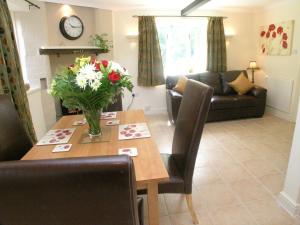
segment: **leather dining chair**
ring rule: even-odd
[[[117,95],[115,98],[115,102],[110,104],[110,106],[109,104],[106,109],[105,107],[103,110],[103,112],[110,112],[119,111],[123,111],[122,101],[122,97],[121,94]]]
[[[175,126],[175,129],[172,146],[172,154],[161,154],[162,160],[163,160],[170,177],[168,181],[159,183],[158,188],[158,193],[178,193],[185,194],[188,207],[194,224],[199,224],[198,219],[195,212],[192,201],[192,182],[195,163],[201,138],[203,130],[207,117],[213,92],[213,88],[194,80],[188,80],[183,96]],[[143,190],[138,193],[143,194]]]
[[[0,225],[118,225],[142,225],[143,221],[142,208],[142,202],[138,204],[137,199],[135,173],[132,159],[127,156],[106,156],[102,157],[93,157],[27,161],[18,161],[4,162],[0,163]]]
[[[16,111],[11,99],[8,95],[0,95],[0,161],[19,160],[32,148],[32,144],[30,139],[26,132]]]

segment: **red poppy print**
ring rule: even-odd
[[[262,31],[260,35],[262,36],[260,37],[264,37],[266,33],[265,31]]]
[[[288,39],[288,35],[285,33],[283,33],[283,38],[282,36],[283,40],[287,40]]]
[[[284,33],[283,32],[283,27],[279,26],[277,29],[277,33],[280,34]]]
[[[266,37],[269,38],[270,36],[270,32],[267,32]]]
[[[272,37],[275,38],[276,38],[277,34],[275,31],[272,33]]]
[[[269,25],[269,31],[272,31],[276,29],[276,26],[274,24],[270,24],[272,25]]]
[[[286,49],[288,48],[288,43],[285,41],[283,41],[282,46],[285,50]]]

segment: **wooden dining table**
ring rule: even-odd
[[[110,140],[105,142],[82,144],[80,141],[83,133],[87,131],[88,127],[87,125],[79,126],[71,126],[74,122],[83,119],[83,115],[76,115],[72,116],[63,116],[51,129],[77,128],[69,141],[72,145],[71,150],[67,152],[53,153],[52,151],[55,145],[45,145],[41,146],[35,145],[21,160],[30,160],[53,159],[61,158],[84,157],[99,156],[118,155],[118,148],[125,148],[136,147],[138,150],[138,155],[133,159],[135,170],[137,186],[138,189],[147,189],[148,199],[148,217],[149,225],[159,225],[158,185],[159,182],[168,180],[169,176],[168,173],[160,156],[159,150],[152,135],[148,138],[133,139],[127,140],[118,140],[118,125],[114,126],[110,126]],[[117,112],[117,120],[120,120],[120,124],[127,124],[148,122],[144,114],[143,110],[131,110],[127,111]],[[101,120],[101,127],[106,127],[105,122],[108,120]]]

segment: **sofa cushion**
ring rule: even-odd
[[[218,73],[208,72],[204,73],[199,74],[199,81],[208,85],[212,87],[213,87],[214,91],[214,95],[221,95],[222,93],[222,89],[221,84],[220,77]]]
[[[178,80],[177,84],[176,85],[173,89],[174,90],[182,94],[183,94],[186,86],[186,84],[188,80],[188,78],[184,76],[181,76]]]
[[[238,94],[238,95],[242,95],[245,94],[251,90],[254,86],[254,84],[249,81],[248,78],[245,77],[243,73],[241,73],[238,77],[238,78],[233,81],[228,83]]]
[[[247,78],[248,78],[247,71],[235,70],[237,71],[229,71],[221,73],[220,72],[220,76],[223,88],[223,95],[235,95],[236,93],[232,87],[231,88],[229,84],[227,84],[233,81],[239,76],[242,71]]]
[[[182,76],[167,76],[166,79],[166,88],[169,89],[173,89],[176,85],[178,81],[178,79]],[[189,79],[196,80],[196,81],[200,81],[199,78],[199,74],[193,74],[189,75],[183,75]]]
[[[212,110],[225,109],[238,108],[238,105],[236,103],[236,98],[232,96],[213,96],[211,100],[211,106]]]

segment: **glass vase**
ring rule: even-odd
[[[101,111],[103,110],[85,110],[84,113],[86,120],[89,126],[89,134],[90,138],[97,137],[101,135],[100,119]]]

